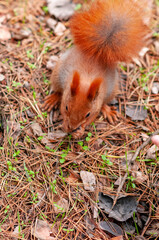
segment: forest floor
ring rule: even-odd
[[[57,19],[54,23],[53,29],[48,26],[51,16],[48,12],[48,8],[44,0],[17,0],[1,0],[0,5],[0,239],[104,239],[159,239],[159,150],[151,141],[151,135],[159,129],[159,4],[157,0],[152,6],[152,16],[150,20],[150,29],[149,44],[143,50],[138,58],[128,64],[119,63],[119,71],[122,79],[121,92],[114,102],[119,112],[119,119],[114,125],[103,119],[102,113],[95,122],[86,128],[84,136],[78,140],[72,139],[71,135],[66,135],[62,130],[62,119],[58,108],[50,114],[41,111],[41,105],[50,88],[49,81],[52,68],[57,57],[72,45],[72,41],[68,21],[58,21],[61,25],[57,28]],[[82,7],[78,3],[77,8]]]

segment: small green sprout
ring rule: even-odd
[[[29,67],[29,68],[33,70],[33,69],[37,69],[36,68],[35,64],[33,64],[29,62],[27,62],[27,64]]]
[[[32,53],[31,54],[31,50],[27,50],[27,56],[29,59],[33,59],[34,57]]]
[[[111,160],[107,158],[106,155],[101,155],[101,157],[104,163],[105,164],[109,166],[112,166],[114,164],[110,161]]]
[[[87,136],[86,139],[87,142],[90,141],[90,136],[91,138],[92,134],[90,131],[88,134],[88,138]]]
[[[43,6],[42,9],[45,13],[46,15],[48,12],[48,7],[47,6]]]

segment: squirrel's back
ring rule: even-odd
[[[139,9],[132,0],[95,0],[91,5],[89,9],[85,11],[77,13],[71,18],[70,25],[71,29],[74,39],[76,45],[87,57],[92,58],[105,65],[111,65],[119,61],[128,61],[139,52],[145,43],[144,38],[147,28],[144,24],[141,17],[142,14]]]

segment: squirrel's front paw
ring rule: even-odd
[[[78,139],[82,137],[84,135],[84,131],[85,129],[81,127],[79,129],[73,132],[72,131],[72,135],[74,139]]]
[[[116,112],[116,108],[113,106],[108,106],[107,104],[103,104],[102,108],[101,110],[105,119],[109,119],[107,120],[112,124],[118,120],[118,113]]]
[[[42,108],[43,111],[48,111],[49,113],[52,109],[52,108],[57,106],[61,100],[61,94],[59,93],[52,93],[52,94],[48,96],[44,99],[44,103],[43,103],[41,108]]]

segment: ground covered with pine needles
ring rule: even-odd
[[[50,16],[47,10],[46,2],[42,0],[28,1],[1,0],[0,5],[0,20],[11,34],[11,38],[7,40],[0,40],[0,172],[0,239],[109,239],[116,235],[104,230],[100,225],[100,221],[115,223],[123,229],[123,239],[158,239],[159,233],[159,179],[159,149],[152,144],[150,137],[159,127],[159,92],[152,91],[155,83],[159,83],[159,8],[158,1],[153,5],[152,16],[150,23],[151,27],[150,40],[144,54],[129,64],[119,63],[119,69],[122,80],[121,92],[116,99],[115,104],[119,112],[119,120],[114,124],[110,124],[100,115],[95,122],[86,128],[85,135],[79,140],[72,139],[71,135],[65,135],[62,130],[62,119],[58,108],[50,114],[41,111],[41,105],[45,96],[49,94],[49,79],[52,72],[46,67],[51,56],[58,56],[66,50],[72,43],[68,21],[61,22],[66,28],[61,36],[57,36],[46,24],[47,20]],[[109,217],[108,213],[100,207],[99,193],[113,198],[114,207],[121,197],[135,197],[137,204],[136,210],[127,221],[119,221],[114,217]],[[95,180],[90,188],[84,185],[82,174],[84,170],[85,175],[91,172]],[[132,120],[131,109],[141,115],[141,119]],[[91,181],[92,176],[88,175],[86,180]],[[49,236],[44,236],[50,228]],[[4,21],[1,16],[5,16]]]

